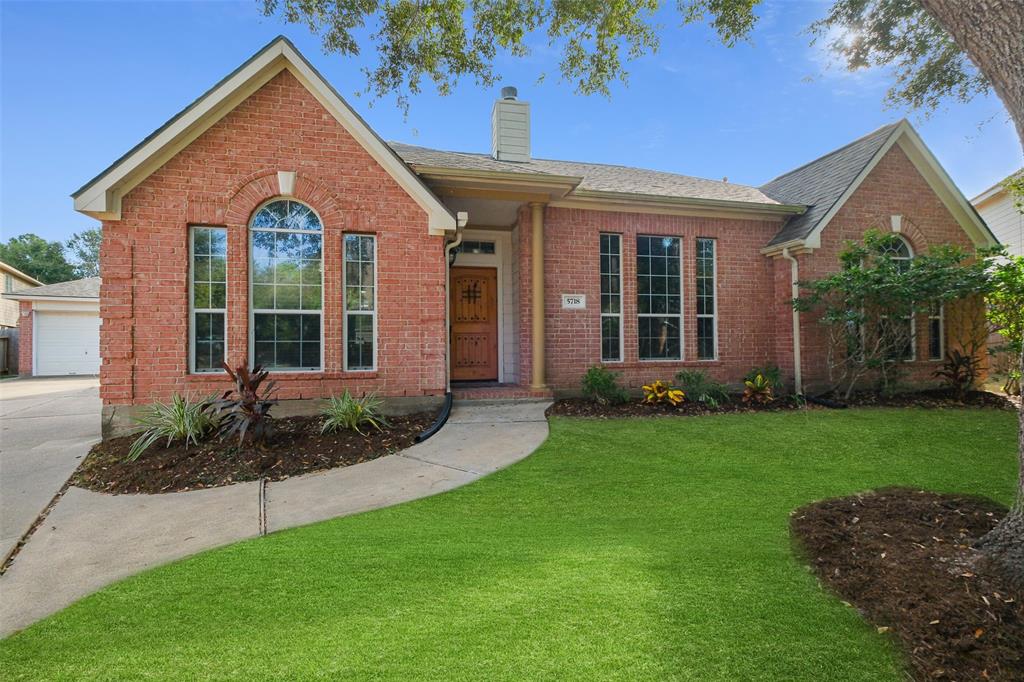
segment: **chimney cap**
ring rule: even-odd
[[[513,86],[506,86],[501,89],[501,99],[506,100],[515,100],[517,97],[517,88]]]

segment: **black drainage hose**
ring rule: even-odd
[[[810,396],[805,396],[806,401],[810,403],[834,409],[847,409],[848,405],[844,403],[831,400],[826,398]]]
[[[414,440],[415,443],[423,442],[432,436],[444,426],[449,417],[453,403],[453,396],[451,392],[445,394],[445,400],[440,412],[434,422],[425,430],[416,436]]]

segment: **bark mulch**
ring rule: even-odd
[[[881,631],[895,637],[908,659],[910,676],[918,680],[1024,680],[1024,594],[1008,587],[1009,581],[972,548],[972,543],[993,528],[1007,510],[988,499],[892,488],[865,494],[813,503],[794,512],[790,528],[819,579],[857,609]]]
[[[223,440],[217,438],[186,448],[176,443],[168,448],[159,443],[152,446],[133,463],[125,460],[135,436],[114,438],[95,445],[74,474],[71,483],[82,488],[113,494],[173,492],[215,487],[259,479],[281,480],[295,475],[365,462],[411,446],[416,436],[432,423],[434,416],[429,414],[388,417],[389,426],[380,432],[368,426],[364,436],[354,431],[342,431],[321,436],[322,417],[288,417],[274,420],[274,431],[266,446],[238,445],[237,439]]]
[[[611,405],[601,405],[584,398],[568,398],[557,400],[546,410],[546,416],[561,416],[595,418],[659,417],[684,416],[695,416],[724,413],[769,412],[789,410],[801,407],[801,403],[789,397],[779,398],[766,405],[743,404],[738,396],[733,400],[711,409],[703,403],[687,401],[676,407],[666,404],[644,404],[639,398],[623,404]],[[806,405],[812,409],[816,406]]]
[[[890,396],[882,396],[875,393],[856,393],[845,402],[850,406],[918,407],[927,408],[938,408],[977,407],[1008,410],[1018,410],[1018,403],[1004,395],[986,391],[970,391],[961,403],[950,390],[942,388],[901,393]]]

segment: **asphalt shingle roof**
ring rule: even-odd
[[[774,179],[760,187],[765,194],[782,203],[808,205],[807,212],[790,218],[770,242],[769,246],[807,237],[824,217],[898,127],[898,122],[883,127],[819,158]]]
[[[20,290],[12,293],[22,296],[37,298],[54,297],[99,298],[101,278],[97,277],[87,278],[63,282]]]
[[[393,150],[410,166],[426,166],[469,171],[495,171],[534,175],[583,177],[577,189],[583,190],[678,198],[688,198],[776,205],[780,202],[770,197],[755,187],[676,174],[617,165],[538,159],[522,162],[499,161],[486,154],[444,151],[389,141]]]

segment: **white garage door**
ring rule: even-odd
[[[36,311],[35,330],[35,353],[36,375],[45,375],[98,374],[100,365],[99,346],[99,331],[100,319],[97,313],[50,312]]]

